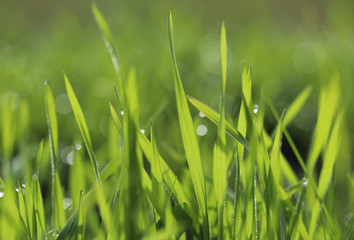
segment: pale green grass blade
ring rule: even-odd
[[[129,93],[125,95],[130,100],[126,102],[129,104],[129,109],[132,114],[131,115],[132,118],[136,125],[138,126],[139,120],[139,104],[138,93],[136,76],[136,72],[134,68],[130,69],[126,86],[126,91],[124,92]]]
[[[83,192],[81,189],[80,194],[79,200],[78,213],[78,222],[77,226],[78,226],[77,232],[76,239],[79,240],[83,239],[84,221],[83,201]]]
[[[111,103],[109,103],[110,108],[110,112],[115,125],[118,130],[120,135],[124,134],[123,133],[122,130],[123,132],[122,128],[123,129],[121,122],[119,119],[118,115],[115,110]]]
[[[60,229],[64,227],[66,219],[64,210],[63,205],[63,196],[60,181],[59,175],[57,171],[58,142],[58,126],[56,112],[55,104],[53,94],[49,83],[45,81],[45,100],[47,123],[48,127],[50,148],[51,158],[52,180],[52,212],[53,210],[52,219],[52,223],[54,227]]]
[[[280,159],[282,131],[283,129],[283,123],[285,112],[284,110],[277,127],[273,145],[270,155],[271,167],[274,178],[276,183],[278,188],[280,185],[281,180],[280,169]]]
[[[43,139],[41,140],[39,148],[36,161],[36,168],[35,174],[33,180],[33,184],[34,192],[33,190],[34,207],[36,222],[37,236],[40,240],[45,235],[46,231],[45,213],[44,212],[43,200],[40,186],[39,181],[39,167],[42,155],[43,150],[44,140]]]
[[[317,119],[316,126],[310,151],[307,161],[307,166],[309,174],[311,173],[315,165],[324,145],[325,141],[327,141],[329,135],[330,129],[337,112],[340,95],[339,80],[339,76],[335,75],[331,81],[328,87],[322,89],[320,95],[318,116]]]
[[[209,226],[207,212],[207,205],[205,184],[204,173],[195,131],[192,118],[190,112],[184,91],[178,70],[174,48],[172,15],[170,11],[169,16],[168,26],[169,32],[169,40],[173,63],[174,80],[175,86],[178,115],[181,131],[184,146],[187,160],[194,188],[198,203],[199,210],[202,218],[203,224],[203,231],[205,239],[210,239]]]
[[[318,186],[318,198],[312,209],[311,219],[309,229],[309,234],[310,238],[314,236],[316,228],[317,220],[319,216],[321,203],[324,199],[326,193],[331,181],[334,168],[334,164],[338,157],[338,153],[340,149],[341,141],[341,135],[342,137],[341,131],[342,127],[341,127],[343,116],[343,110],[337,116],[330,136],[328,145],[325,152],[322,169],[320,174]]]
[[[242,95],[243,97],[240,110],[237,124],[238,131],[238,135],[241,136],[242,141],[238,141],[242,144],[237,144],[236,148],[237,148],[237,155],[236,161],[237,171],[235,181],[235,192],[236,198],[235,196],[234,213],[234,228],[233,233],[237,238],[237,234],[241,232],[241,218],[235,216],[240,216],[241,214],[241,173],[243,157],[245,148],[248,149],[248,143],[245,138],[247,131],[247,112],[246,114],[248,108],[245,100],[243,99],[247,98],[250,103],[252,102],[252,83],[250,74],[250,68],[248,71],[244,67],[242,74]],[[228,127],[226,123],[226,128],[228,132]],[[237,129],[232,126],[236,131]]]
[[[57,238],[57,240],[59,240],[82,239],[83,235],[83,214],[84,216],[83,206],[84,202],[83,201],[83,191],[80,191],[79,204],[77,208],[73,214],[71,216],[64,227],[59,234]]]
[[[66,89],[75,118],[78,125],[85,144],[88,153],[92,164],[93,169],[97,184],[100,184],[101,180],[100,179],[100,175],[97,161],[93,150],[90,136],[85,119],[83,113],[76,96],[68,79],[65,73],[64,74],[64,78]]]
[[[103,16],[97,7],[94,3],[90,6],[92,7],[92,11],[94,15],[95,19],[100,30],[107,49],[111,57],[112,62],[115,70],[117,74],[120,74],[120,70],[117,53],[114,46],[111,32],[107,23]]]
[[[297,97],[287,109],[287,110],[286,117],[285,115],[283,126],[284,124],[284,128],[292,121],[304,105],[310,95],[312,91],[312,87],[311,86],[307,86]]]
[[[0,188],[1,192],[0,205],[0,239],[26,239],[24,228],[21,223],[21,213],[19,209],[19,205],[17,204],[16,193],[14,189],[14,185],[11,178],[8,177],[5,184],[3,180],[0,177]]]
[[[195,98],[188,96],[187,97],[188,99],[192,104],[195,107],[204,114],[207,118],[213,122],[213,123],[218,124],[219,114],[213,109],[199,100]],[[248,143],[246,139],[244,137],[237,129],[237,128],[227,121],[225,123],[225,128],[227,133],[233,138],[237,141],[241,143],[247,150],[248,148]]]
[[[222,23],[221,34],[221,56],[222,88],[222,92],[220,104],[220,113],[218,123],[218,134],[214,153],[213,166],[213,175],[214,185],[217,203],[218,221],[218,238],[223,240],[224,236],[224,225],[223,221],[224,211],[224,200],[225,198],[228,167],[226,156],[226,146],[225,123],[225,91],[226,83],[227,61],[227,48],[225,27]]]

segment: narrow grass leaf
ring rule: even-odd
[[[98,165],[92,146],[90,135],[87,126],[85,118],[76,96],[73,90],[69,80],[67,77],[65,73],[64,74],[64,78],[66,89],[75,118],[78,125],[85,144],[88,153],[92,164],[93,169],[97,184],[100,185],[101,180],[100,179],[100,175]]]
[[[204,103],[197,99],[189,96],[187,96],[187,97],[191,104],[204,114],[207,118],[217,125],[218,125],[219,115],[216,111]],[[237,128],[227,121],[225,121],[225,129],[228,134],[237,141],[241,143],[247,150],[248,148],[248,142],[244,137],[237,129]]]
[[[180,77],[177,65],[174,48],[172,15],[170,10],[168,23],[169,37],[170,47],[172,56],[175,88],[179,122],[180,124],[181,132],[186,155],[192,181],[199,207],[199,210],[202,217],[203,225],[203,232],[205,240],[210,238],[209,227],[207,212],[207,205],[205,183],[204,173],[195,131],[192,118],[190,112],[184,91]]]
[[[57,169],[58,144],[58,126],[56,112],[55,104],[53,94],[49,83],[45,81],[45,98],[46,114],[48,127],[50,148],[51,158],[52,180],[52,212],[53,210],[52,218],[53,226],[59,229],[64,227],[66,219],[63,204],[63,197],[59,175]]]

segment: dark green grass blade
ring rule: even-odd
[[[187,97],[188,99],[192,104],[195,107],[204,114],[210,120],[214,123],[218,125],[219,114],[213,109],[199,100],[195,98],[188,96]],[[225,123],[225,129],[228,134],[237,141],[241,143],[247,150],[248,148],[248,143],[247,141],[237,129],[237,128],[227,121]]]
[[[61,187],[59,175],[57,169],[58,144],[58,127],[57,120],[56,111],[53,94],[49,83],[45,81],[45,101],[47,121],[48,126],[50,149],[51,157],[52,179],[52,212],[53,210],[52,218],[52,223],[55,228],[61,229],[64,227],[66,219],[64,210],[63,205],[63,195]]]
[[[90,136],[85,119],[83,113],[76,96],[69,81],[69,80],[64,72],[64,78],[66,89],[75,118],[78,125],[85,144],[88,153],[92,164],[93,169],[97,184],[100,184],[101,180],[100,179],[100,175],[97,161],[93,150]]]
[[[177,65],[174,48],[172,15],[170,11],[168,23],[169,38],[171,53],[172,54],[174,79],[177,105],[179,122],[184,146],[188,164],[193,185],[198,203],[199,210],[202,218],[203,224],[203,232],[206,239],[210,238],[209,230],[209,226],[207,212],[207,205],[205,183],[203,167],[201,162],[200,153],[192,118],[190,112],[184,91],[180,77]]]

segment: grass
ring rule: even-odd
[[[54,96],[49,82],[45,84],[45,104],[49,138],[40,142],[35,166],[25,165],[27,176],[16,184],[12,172],[12,160],[17,138],[13,135],[27,124],[18,125],[12,120],[17,117],[11,106],[11,101],[2,113],[2,153],[0,187],[0,239],[7,239],[241,239],[354,239],[352,212],[347,213],[345,222],[340,210],[341,206],[336,193],[334,174],[336,162],[340,161],[340,151],[349,141],[344,137],[346,129],[345,115],[348,105],[342,94],[338,73],[321,88],[318,104],[318,116],[307,158],[303,157],[294,142],[287,128],[301,111],[312,92],[312,87],[306,87],[280,115],[266,93],[262,92],[258,106],[254,105],[251,68],[243,68],[241,99],[237,120],[227,119],[226,108],[227,48],[226,25],[222,23],[220,38],[220,109],[215,110],[196,98],[186,96],[178,66],[177,53],[175,53],[173,20],[171,10],[168,16],[168,36],[172,58],[172,68],[177,109],[175,118],[179,123],[179,129],[182,140],[178,146],[185,161],[180,174],[175,173],[169,161],[161,154],[156,125],[159,115],[149,121],[149,130],[143,133],[139,116],[140,108],[136,69],[129,69],[126,76],[119,65],[117,50],[108,23],[94,4],[92,10],[110,56],[116,75],[114,90],[117,96],[108,106],[110,113],[109,131],[104,149],[111,157],[102,164],[96,157],[94,142],[91,138],[84,112],[75,93],[76,84],[72,86],[67,74],[63,74],[64,84],[77,126],[62,131],[79,131],[88,155],[83,154],[80,146],[73,152],[74,164],[70,167],[69,178],[62,177],[58,164],[60,130],[58,126]],[[200,147],[201,139],[197,136],[195,126],[197,121],[192,113],[196,108],[218,128],[214,146],[209,152],[212,157],[212,171],[202,157]],[[51,166],[50,196],[45,195],[41,185],[46,186],[41,177],[41,164],[45,158],[50,158]],[[286,138],[303,172],[296,172],[282,152],[282,143]],[[265,116],[271,112],[278,123],[269,134],[265,125]],[[348,201],[353,205],[353,176],[345,176],[350,187],[345,189]],[[26,107],[22,107],[21,115],[26,116]],[[71,197],[71,202],[67,203],[66,195]]]

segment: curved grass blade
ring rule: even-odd
[[[193,185],[198,203],[199,210],[202,218],[203,224],[203,232],[205,240],[210,238],[209,227],[207,212],[206,188],[203,168],[200,156],[199,146],[198,145],[194,127],[193,122],[188,105],[179,73],[176,60],[174,48],[173,31],[173,24],[171,10],[169,13],[168,29],[169,31],[169,40],[173,63],[174,80],[179,121],[181,130],[182,138],[186,154],[188,164]]]
[[[186,96],[190,103],[200,111],[210,120],[217,125],[218,125],[219,114],[213,109],[199,100],[195,98],[190,96]],[[228,134],[237,141],[241,143],[247,150],[248,148],[248,142],[237,129],[237,128],[227,121],[225,121],[225,129]]]
[[[91,161],[94,172],[95,178],[98,185],[101,183],[99,170],[97,161],[93,150],[90,136],[84,116],[81,108],[74,92],[70,83],[70,82],[65,73],[64,74],[64,78],[66,89],[73,112],[75,116],[76,121],[78,125],[85,144],[88,153]]]
[[[45,81],[45,98],[46,114],[48,127],[50,148],[51,158],[52,180],[52,210],[53,212],[52,217],[53,227],[60,229],[64,227],[66,219],[63,204],[63,196],[60,181],[59,175],[57,169],[58,144],[58,127],[57,123],[56,110],[53,96],[51,88],[49,83]]]

